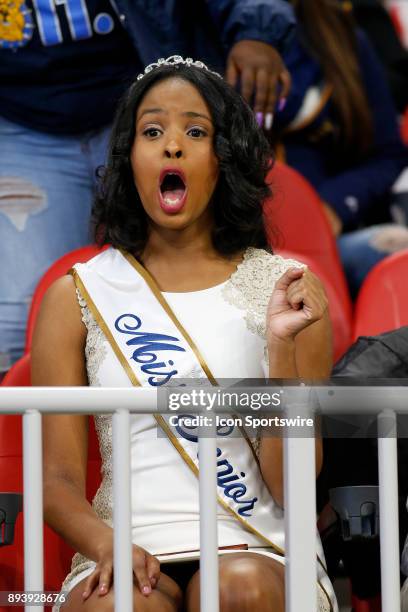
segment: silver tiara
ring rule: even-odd
[[[173,55],[165,59],[160,57],[156,62],[152,63],[145,67],[144,72],[139,74],[136,79],[138,80],[142,79],[145,75],[149,73],[153,70],[162,66],[176,66],[180,64],[185,65],[189,67],[192,66],[197,68],[202,69],[220,78],[223,78],[220,74],[209,69],[203,62],[199,61],[195,61],[189,57],[185,59],[179,55]]]

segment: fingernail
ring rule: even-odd
[[[145,595],[147,595],[151,593],[151,588],[148,586],[144,586],[142,589],[142,593]]]
[[[256,115],[256,120],[259,126],[262,127],[263,123],[263,118],[264,116],[262,112],[257,112]]]
[[[285,108],[287,101],[287,99],[286,98],[282,98],[279,100],[278,109],[279,111],[283,111],[284,107]]]
[[[265,128],[266,130],[270,130],[272,126],[273,120],[273,114],[271,113],[266,113],[265,118]]]
[[[102,592],[106,591],[106,587],[107,588],[105,584],[101,584],[99,588],[100,592]]]
[[[82,593],[82,597],[85,598],[87,597],[87,591],[85,591]]]

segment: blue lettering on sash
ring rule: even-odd
[[[131,359],[141,365],[141,370],[146,374],[152,374],[148,379],[148,383],[153,386],[161,386],[167,383],[172,377],[178,373],[178,369],[172,369],[169,371],[160,370],[169,366],[174,366],[174,360],[162,361],[158,361],[158,357],[157,353],[161,351],[173,351],[186,352],[183,347],[172,343],[181,341],[178,338],[163,334],[148,332],[138,331],[143,323],[138,316],[128,313],[118,317],[115,322],[115,329],[121,333],[134,336],[125,343],[130,347],[137,346],[133,352]]]
[[[217,486],[223,489],[223,495],[233,500],[236,504],[240,506],[237,511],[243,517],[251,517],[253,509],[258,499],[256,496],[250,499],[243,499],[247,491],[247,487],[244,483],[239,481],[247,475],[244,472],[234,473],[234,468],[230,462],[226,459],[219,459],[222,454],[222,450],[217,447]],[[185,424],[184,420],[187,416],[193,418],[193,415],[183,415],[177,416],[175,428],[179,435],[188,441],[198,443],[198,437],[191,432],[196,426],[189,426]]]
[[[247,491],[247,486],[243,483],[234,482],[240,479],[241,476],[243,478],[247,475],[241,471],[239,475],[233,474],[234,470],[233,466],[225,459],[221,460],[217,461],[217,485],[223,489],[226,496],[234,500],[238,504],[244,504],[244,506],[238,508],[238,514],[244,517],[250,517],[251,513],[248,512],[253,509],[258,500],[257,496],[251,499],[241,499]],[[222,452],[220,448],[217,448],[217,459],[221,456]],[[219,468],[226,468],[220,470]],[[235,484],[228,484],[233,482]]]
[[[194,418],[194,415],[187,415],[176,415],[176,423],[175,428],[179,435],[185,439],[191,442],[198,443],[198,437],[189,431],[198,429],[195,425],[187,425],[184,421],[185,417]]]

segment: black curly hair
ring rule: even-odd
[[[212,200],[214,224],[212,235],[214,248],[222,255],[232,255],[248,247],[269,248],[263,221],[262,204],[264,199],[270,195],[270,188],[265,182],[266,175],[272,164],[269,144],[255,121],[254,113],[239,94],[220,77],[202,68],[179,64],[160,66],[133,83],[119,104],[113,125],[107,163],[99,172],[100,184],[93,208],[93,222],[96,241],[100,246],[107,243],[137,255],[143,252],[148,237],[148,218],[142,206],[134,181],[130,160],[130,154],[134,139],[137,109],[145,95],[152,86],[165,79],[177,77],[189,82],[196,88],[208,105],[214,126],[213,147],[219,162],[219,177]]]

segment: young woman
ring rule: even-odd
[[[326,296],[320,281],[301,265],[268,252],[260,206],[268,191],[264,181],[271,153],[252,112],[242,98],[217,75],[198,62],[173,57],[149,67],[134,83],[119,107],[113,130],[109,159],[95,210],[96,235],[99,242],[113,246],[53,285],[44,300],[33,345],[33,382],[37,385],[177,385],[178,376],[214,383],[224,377],[323,378],[331,371],[331,339]],[[135,610],[142,611],[199,611],[199,520],[196,439],[176,434],[166,418],[134,414],[131,428],[132,526]],[[228,436],[217,442],[219,507],[218,512],[221,611],[284,611],[284,574],[282,448],[276,437],[260,438],[259,464],[245,438]],[[44,500],[46,521],[78,551],[64,585],[70,592],[63,612],[113,610],[113,569],[111,416],[95,416],[101,451],[103,480],[91,506],[85,498],[88,416],[49,416],[44,419]],[[319,610],[336,610],[336,601],[319,555]],[[237,476],[229,488],[222,479],[223,468]],[[322,463],[320,440],[316,444],[318,471]],[[157,436],[158,424],[167,436]]]

